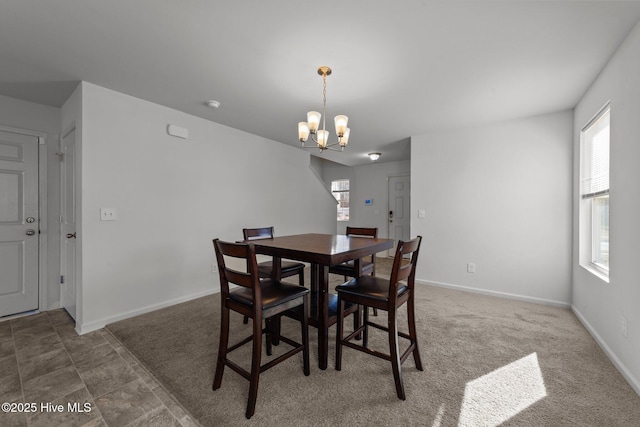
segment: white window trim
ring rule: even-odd
[[[331,181],[332,185],[331,186],[331,193],[333,197],[335,197],[335,193],[348,193],[349,195],[349,200],[350,198],[351,184],[351,180],[346,178],[343,178],[339,179],[335,179]],[[349,189],[347,190],[333,190],[333,183],[340,181],[346,181],[349,185]],[[348,209],[349,212],[348,219],[339,219],[336,213],[336,221],[339,222],[349,222],[351,217],[351,210],[350,205]],[[338,199],[336,199],[336,200],[338,204],[337,209],[341,208],[340,207],[340,203]]]
[[[592,202],[596,195],[589,195],[589,197],[583,197],[582,190],[583,168],[583,133],[588,129],[608,111],[611,115],[611,105],[608,101],[587,123],[580,131],[580,153],[579,190],[578,194],[579,202],[579,236],[578,240],[579,250],[579,265],[587,271],[605,282],[610,284],[610,270],[603,267],[592,260],[593,243],[593,237],[594,233],[592,229],[593,223],[593,211]],[[609,194],[610,188],[601,194]]]

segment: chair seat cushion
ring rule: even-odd
[[[352,260],[347,262],[331,266],[330,269],[330,273],[353,277],[355,274],[355,261]],[[364,275],[373,271],[374,265],[372,262],[363,260],[361,261],[362,271]]]
[[[374,276],[360,276],[362,277],[352,279],[344,284],[336,286],[336,290],[345,300],[351,295],[361,298],[363,297],[378,301],[389,301],[389,279],[385,278],[381,278]],[[398,297],[408,291],[408,287],[400,282],[398,289]]]
[[[303,296],[310,291],[306,288],[301,286],[270,280],[261,281],[261,286],[262,308],[267,309]],[[249,306],[253,305],[252,289],[246,288],[239,288],[232,290],[229,294],[229,298],[235,301]]]
[[[299,274],[300,270],[304,269],[305,265],[303,263],[281,260],[281,277],[287,277],[293,275]],[[260,277],[271,277],[273,266],[272,261],[265,261],[258,264],[258,269]]]

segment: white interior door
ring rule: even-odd
[[[39,141],[38,137],[20,133],[17,131],[0,129],[0,317],[39,309],[39,228],[38,159]]]
[[[397,176],[388,178],[388,201],[389,205],[388,216],[388,236],[396,241],[401,240],[406,241],[410,239],[410,176]],[[388,251],[388,256],[393,257],[395,254],[396,246],[394,243],[394,247]]]
[[[73,129],[61,139],[61,213],[60,217],[61,225],[61,287],[60,292],[61,306],[76,320],[76,200],[76,131]]]

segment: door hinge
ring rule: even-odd
[[[59,158],[61,161],[64,160],[64,153],[60,152],[58,152],[54,153],[58,156],[59,156]]]
[[[64,284],[64,277],[62,274],[60,277],[60,284]]]

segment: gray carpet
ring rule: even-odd
[[[334,371],[335,327],[331,328],[329,367],[325,372],[317,368],[317,336],[315,328],[311,328],[311,376],[304,377],[300,357],[296,356],[261,375],[255,415],[249,421],[244,418],[249,383],[230,369],[226,368],[221,389],[211,391],[219,330],[219,294],[205,297],[112,324],[107,327],[185,409],[204,426],[251,425],[269,426],[368,425],[475,426],[640,426],[640,399],[569,310],[421,285],[416,285],[417,321],[424,372],[417,371],[410,356],[403,366],[407,400],[403,402],[396,398],[391,369],[387,362],[348,348],[344,348],[342,372]],[[241,317],[236,315],[232,317],[231,343],[250,334],[250,325],[243,325]],[[282,331],[299,340],[299,323],[284,318]],[[382,332],[372,332],[371,346],[386,351],[388,344]],[[250,360],[250,346],[235,352],[234,359],[248,369]],[[386,322],[386,312],[381,312],[377,319]],[[378,270],[383,273],[385,259]]]

